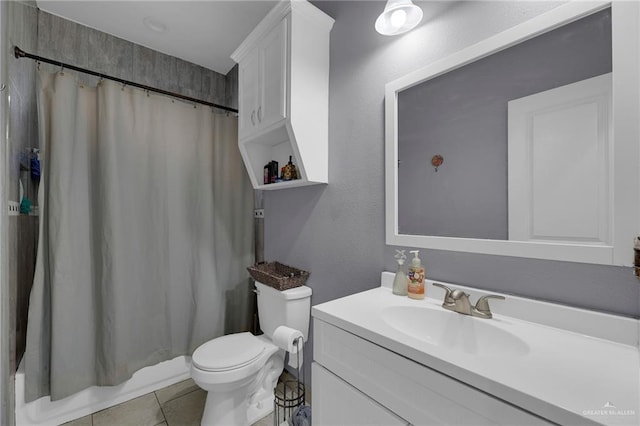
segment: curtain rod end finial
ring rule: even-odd
[[[25,56],[25,52],[21,50],[18,46],[14,46],[14,56],[17,58],[23,57]]]

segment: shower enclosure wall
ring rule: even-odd
[[[6,90],[7,74],[7,54],[6,41],[8,36],[7,29],[7,14],[8,6],[7,2],[0,2],[0,160],[1,164],[6,164],[6,142],[5,138],[6,132],[1,131],[6,128],[7,104]],[[8,418],[8,405],[7,396],[11,394],[9,391],[8,356],[9,349],[8,334],[3,331],[0,335],[0,424],[8,424],[13,420]],[[5,238],[1,238],[0,243],[0,330],[3,330],[8,321],[9,304],[7,295],[6,252]],[[0,173],[0,211],[6,211],[7,206],[6,199],[6,173]],[[0,235],[6,235],[7,216],[0,214]]]
[[[37,185],[30,177],[24,161],[29,149],[38,147],[35,89],[35,66],[12,60],[9,50],[13,44],[21,43],[27,48],[37,48],[37,10],[34,2],[11,2],[3,2],[4,19],[0,27],[5,33],[2,39],[2,60],[6,65],[6,78],[2,81],[7,87],[1,92],[3,105],[6,109],[6,125],[0,131],[3,139],[2,172],[2,179],[5,183],[2,199],[3,219],[7,221],[2,227],[2,268],[2,319],[1,323],[3,367],[3,424],[11,425],[14,421],[14,376],[25,345],[28,300],[35,262],[35,241],[37,237],[38,217],[33,215],[19,215],[14,207],[6,217],[9,204],[13,207],[20,201],[20,185],[22,181],[23,197],[35,201]],[[9,138],[6,145],[3,137]]]
[[[7,93],[11,98],[7,119],[9,123],[9,141],[6,153],[0,150],[7,171],[1,176],[3,209],[7,200],[20,203],[20,180],[24,189],[24,197],[37,204],[37,181],[31,179],[24,161],[30,148],[38,148],[38,135],[36,101],[36,64],[30,60],[13,58],[11,53],[13,46],[19,46],[26,51],[139,83],[237,108],[237,66],[225,76],[204,68],[126,41],[38,10],[34,1],[2,2],[3,18],[2,30],[2,64],[8,64],[7,90],[1,91],[3,102]],[[3,411],[2,424],[14,424],[14,396],[24,399],[24,395],[14,393],[14,377],[24,350],[28,304],[36,252],[38,224],[37,208],[30,214],[18,214],[2,219],[3,245],[7,240],[7,246],[0,247],[0,255],[6,255],[7,267],[2,263],[2,304],[0,323],[2,334],[2,385],[1,392]],[[29,418],[33,422],[51,423],[53,415],[58,421],[74,418],[80,413],[95,409],[97,403],[102,406],[116,404],[151,387],[159,387],[189,377],[185,358],[181,357],[163,364],[155,371],[143,371],[135,376],[131,383],[116,387],[114,394],[108,394],[95,388],[87,394],[70,397],[73,401],[62,400],[57,406],[47,406],[43,399],[34,402],[32,406],[20,404],[22,420]],[[241,290],[227,297],[233,304],[236,315],[227,315],[225,326],[231,331],[250,329],[253,321],[252,292]],[[79,80],[95,85],[97,79],[79,74]],[[18,391],[24,391],[18,378]],[[42,64],[54,71],[55,67]]]

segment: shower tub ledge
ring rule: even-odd
[[[91,387],[61,400],[53,401],[47,396],[28,403],[25,400],[25,385],[24,362],[20,366],[15,376],[16,425],[22,426],[58,425],[90,414],[154,391],[189,378],[190,372],[191,358],[186,356],[181,356],[139,370],[127,381],[117,386]]]

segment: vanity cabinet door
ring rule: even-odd
[[[407,426],[408,423],[355,388],[314,362],[312,366],[313,424],[319,426],[346,425],[355,426],[359,425],[366,426]]]

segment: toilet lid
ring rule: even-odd
[[[197,348],[192,355],[192,362],[197,368],[207,371],[224,371],[239,368],[249,364],[261,355],[265,349],[264,343],[249,332],[243,332],[224,336],[208,341]]]

